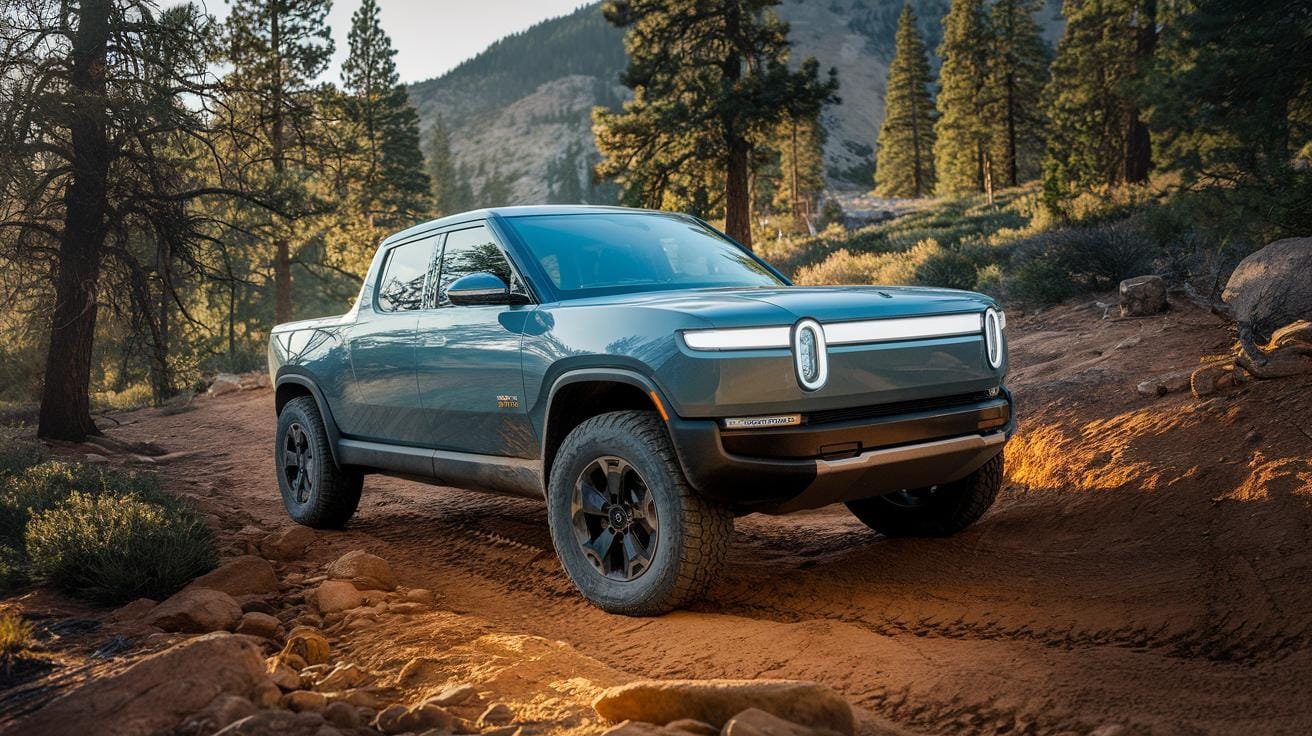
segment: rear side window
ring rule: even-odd
[[[402,245],[392,249],[388,255],[377,292],[377,300],[380,310],[387,312],[417,310],[423,308],[426,282],[432,260],[434,245],[439,241],[431,238]]]
[[[451,304],[446,292],[448,288],[455,280],[472,273],[487,272],[498,276],[511,287],[512,291],[523,291],[514,278],[511,266],[486,226],[479,226],[447,233],[446,242],[439,274],[437,294],[439,306],[447,306]]]

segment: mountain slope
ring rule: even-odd
[[[453,155],[483,204],[514,204],[559,201],[609,201],[614,188],[591,184],[590,169],[597,156],[591,133],[591,108],[600,105],[617,108],[628,93],[618,79],[626,63],[621,30],[608,26],[597,3],[500,40],[444,76],[412,85],[409,90],[425,129],[439,118],[450,132]],[[883,114],[884,87],[901,0],[785,0],[776,10],[790,25],[794,61],[814,55],[824,68],[838,68],[842,102],[823,114],[828,137],[825,149],[826,176],[833,189],[869,189],[873,167],[873,145]],[[948,0],[912,0],[931,50],[941,42],[940,22],[948,7]],[[1038,19],[1053,42],[1061,29],[1058,0],[1051,0]]]

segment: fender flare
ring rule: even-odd
[[[340,432],[328,404],[321,391],[312,378],[305,374],[280,371],[275,381],[275,396],[278,389],[286,385],[297,385],[307,389],[315,402],[324,423],[329,442],[330,451],[334,464],[340,466],[338,454],[338,444],[341,439]]]
[[[556,395],[561,388],[572,384],[595,381],[607,381],[626,384],[639,389],[649,396],[654,395],[666,412],[673,413],[664,391],[649,377],[634,369],[615,367],[586,367],[567,370],[555,378],[552,383],[543,406],[540,452],[544,487],[549,483],[547,444],[550,433],[550,418]],[[681,467],[685,466],[683,458],[677,450],[677,443],[673,443],[673,428],[668,420],[664,422],[672,443],[676,448],[676,455]]]

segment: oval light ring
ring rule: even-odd
[[[985,338],[987,359],[990,367],[997,369],[1001,367],[1004,358],[1003,339],[1003,332],[999,313],[993,308],[988,308],[983,315],[983,329]]]
[[[792,330],[791,341],[794,360],[795,374],[799,384],[804,390],[814,391],[823,387],[828,379],[828,362],[827,347],[823,329],[817,321],[807,318],[797,321]]]

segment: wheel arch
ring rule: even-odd
[[[341,466],[338,455],[338,444],[340,440],[340,434],[328,404],[321,391],[314,381],[312,377],[298,373],[280,373],[275,380],[275,416],[280,416],[283,408],[291,400],[304,396],[309,396],[314,400],[325,426],[329,441],[330,450],[334,464]]]
[[[655,411],[660,415],[668,433],[669,405],[658,386],[650,378],[634,370],[621,368],[581,368],[564,373],[552,383],[543,420],[541,456],[544,490],[549,493],[551,467],[560,447],[568,433],[587,419],[607,412],[633,409]]]

